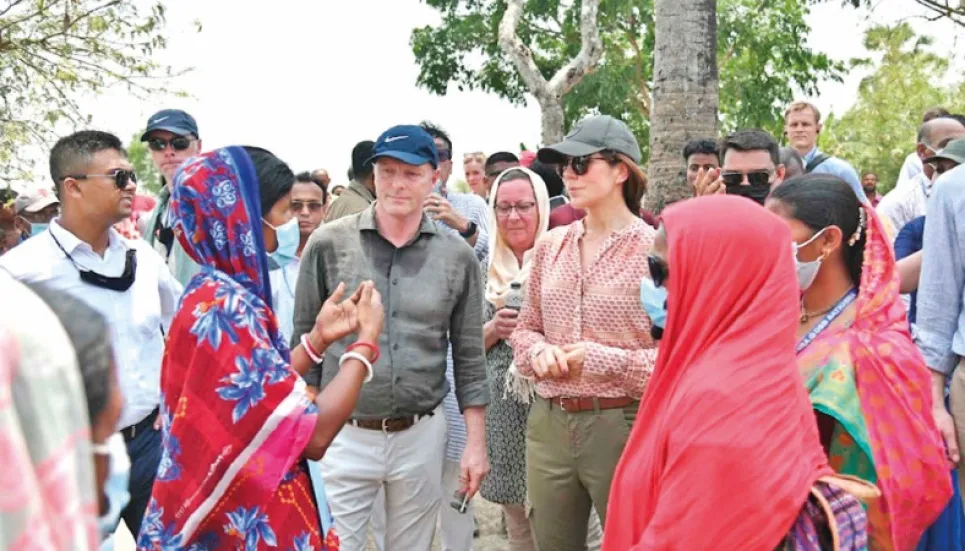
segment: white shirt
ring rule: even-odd
[[[915,150],[906,157],[900,170],[898,179],[895,186],[889,194],[904,190],[909,188],[918,175],[922,173],[923,169],[923,163]]]
[[[0,266],[21,281],[45,284],[79,298],[104,315],[110,327],[120,387],[126,400],[117,428],[126,428],[143,420],[159,405],[160,371],[164,348],[164,337],[175,314],[182,287],[171,275],[160,256],[142,239],[127,241],[113,229],[109,230],[109,244],[102,258],[87,244],[65,229],[55,220],[50,223],[48,231],[32,237],[0,258]],[[82,281],[76,268],[55,243],[54,237],[80,267],[111,277],[123,274],[128,248],[135,248],[137,264],[134,283],[127,291],[121,292],[100,288]]]
[[[895,236],[910,221],[925,214],[927,200],[931,192],[932,182],[925,176],[924,172],[920,172],[911,182],[902,189],[896,189],[883,197],[876,209],[880,217],[884,217],[890,220]]]
[[[295,300],[295,290],[300,264],[300,259],[296,258],[283,268],[272,270],[268,273],[272,292],[273,310],[276,316],[280,330],[286,342],[290,345],[294,329],[293,324]]]

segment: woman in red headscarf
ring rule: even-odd
[[[603,551],[681,550],[750,551],[840,549],[865,549],[865,515],[859,502],[841,487],[874,493],[874,489],[855,482],[835,479],[823,451],[808,396],[796,368],[794,352],[798,296],[790,245],[791,234],[783,222],[751,201],[734,196],[713,196],[685,202],[665,211],[650,260],[652,280],[643,281],[641,298],[656,326],[665,320],[657,364],[612,484]]]

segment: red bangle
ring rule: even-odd
[[[352,344],[347,347],[346,352],[351,352],[356,349],[361,348],[368,348],[373,352],[374,356],[371,362],[373,363],[377,362],[380,356],[380,351],[377,345],[365,342],[358,341]]]
[[[323,356],[319,352],[315,350],[311,343],[307,332],[301,336],[300,341],[307,354],[311,360],[317,364],[321,363],[323,360]]]

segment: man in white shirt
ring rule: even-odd
[[[47,230],[34,236],[0,259],[0,267],[22,281],[43,283],[79,298],[103,314],[110,324],[120,385],[126,403],[117,428],[122,432],[131,461],[129,488],[132,499],[121,515],[133,535],[138,533],[151,492],[156,471],[161,458],[161,436],[155,425],[158,414],[160,372],[164,346],[164,335],[173,317],[182,288],[169,272],[162,258],[143,240],[127,241],[111,227],[130,216],[136,187],[136,177],[120,140],[111,134],[97,131],[82,131],[59,140],[50,154],[50,169],[62,207],[62,216],[51,222]]]
[[[924,216],[926,203],[931,191],[934,168],[925,164],[923,169],[911,180],[911,184],[901,189],[897,188],[882,198],[876,209],[880,216],[890,221],[895,236],[906,224],[919,216]],[[934,156],[951,141],[965,136],[965,125],[950,116],[941,116],[925,122],[919,129],[916,153],[920,160]]]
[[[922,173],[924,167],[917,147],[916,151],[910,152],[905,159],[899,172],[899,176],[897,181],[891,192],[904,189],[913,184],[917,176]],[[941,117],[945,117],[950,114],[947,110],[941,107],[934,107],[924,113],[922,121],[922,125],[934,119]],[[918,132],[917,143],[921,144],[922,139],[921,130]]]

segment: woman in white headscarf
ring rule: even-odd
[[[505,392],[507,387],[519,387],[520,380],[509,374],[514,354],[506,341],[516,325],[516,318],[530,271],[530,260],[535,243],[548,230],[550,205],[546,184],[537,174],[525,168],[512,168],[499,175],[489,193],[490,228],[496,228],[490,235],[486,291],[488,322],[483,326],[491,400],[486,413],[487,443],[492,472],[483,481],[481,493],[485,499],[503,505],[506,516],[510,550],[517,551],[534,549],[525,514],[526,488],[526,467],[525,462],[526,428],[529,406],[525,393]]]

